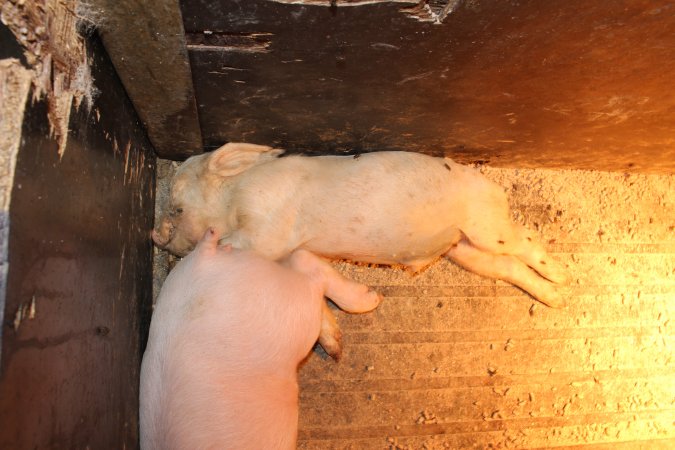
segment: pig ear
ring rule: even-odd
[[[261,163],[275,158],[284,152],[283,150],[261,145],[242,143],[228,143],[216,150],[210,155],[208,165],[208,170],[213,173],[223,177],[229,177],[239,174],[252,167]]]

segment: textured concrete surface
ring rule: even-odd
[[[415,277],[396,269],[337,264],[343,274],[376,287],[387,297],[375,313],[356,316],[337,313],[344,335],[345,356],[339,364],[312,353],[301,373],[300,449],[542,448],[553,447],[600,449],[662,449],[675,447],[675,379],[671,314],[675,306],[675,177],[576,171],[490,170],[485,173],[505,186],[512,186],[513,218],[540,232],[550,251],[570,268],[574,281],[568,289],[568,307],[557,311],[537,303],[517,288],[474,275],[444,260]]]
[[[671,316],[675,305],[675,177],[587,171],[484,169],[485,175],[510,189],[514,219],[538,231],[548,250],[569,267],[575,281],[566,289],[568,308],[555,310],[538,303],[518,289],[502,282],[481,278],[443,259],[415,277],[399,269],[335,263],[337,268],[347,276],[375,287],[387,297],[374,313],[359,315],[336,314],[344,334],[345,357],[337,364],[318,351],[310,355],[301,372],[299,449],[424,449],[505,448],[666,449],[675,447],[675,378]],[[164,201],[175,163],[160,162],[157,201]],[[161,285],[169,258],[162,252],[157,252],[156,289]]]

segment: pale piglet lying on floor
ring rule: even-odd
[[[382,298],[363,285],[344,279],[330,265],[304,250],[297,250],[279,263],[270,261],[250,251],[234,250],[229,246],[218,246],[218,238],[210,228],[194,251],[176,266],[164,283],[152,318],[148,345],[142,361],[140,392],[140,416],[141,446],[144,450],[195,449],[293,449],[297,437],[298,403],[297,366],[309,352],[319,336],[324,294],[349,313],[373,310]]]
[[[555,286],[568,280],[565,271],[535,240],[534,234],[511,221],[507,198],[503,188],[487,179],[474,169],[457,164],[450,159],[405,152],[381,152],[364,154],[357,158],[349,156],[278,156],[284,151],[254,144],[230,143],[211,153],[189,158],[176,172],[171,189],[170,204],[153,236],[155,244],[178,255],[187,255],[207,227],[213,226],[224,232],[222,242],[232,244],[235,248],[254,249],[270,259],[278,259],[300,247],[326,257],[384,264],[403,264],[416,272],[441,255],[478,274],[511,282],[547,305],[560,307],[563,302]],[[339,333],[329,310],[325,309],[324,330],[319,340],[328,353],[339,357]]]

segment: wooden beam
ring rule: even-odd
[[[202,140],[181,13],[178,0],[157,0],[150,2],[143,0],[92,0],[89,7],[94,9],[86,12],[95,22],[106,49],[125,88],[145,126],[149,137],[159,156],[171,159],[181,159],[202,152]]]
[[[213,149],[227,142],[246,141],[304,153],[356,153],[385,150],[404,150],[448,155],[462,162],[489,162],[491,166],[567,168],[672,173],[675,169],[675,142],[671,124],[675,123],[675,92],[672,88],[675,69],[675,16],[668,0],[626,0],[619,9],[606,2],[520,0],[516,2],[495,0],[454,2],[445,0],[421,1],[423,8],[412,8],[400,1],[338,0],[332,10],[328,0],[257,0],[236,1],[182,0],[181,5],[200,112],[204,147]]]

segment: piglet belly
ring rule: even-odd
[[[357,261],[384,264],[406,264],[410,261],[426,260],[435,258],[444,253],[461,238],[461,230],[442,209],[429,211],[419,208],[410,208],[409,212],[397,216],[377,217],[362,222],[351,220],[329,222],[328,228],[319,233],[305,243],[304,248],[327,257],[351,259]]]

